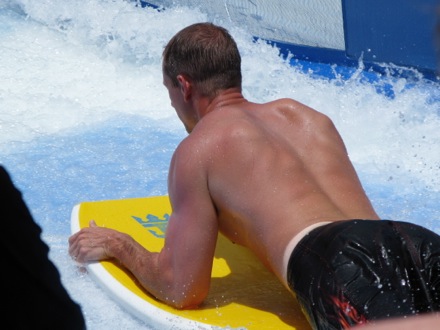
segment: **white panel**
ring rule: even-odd
[[[198,8],[212,19],[229,20],[245,28],[251,33],[256,36],[272,40],[316,47],[322,47],[342,50],[345,49],[344,40],[342,10],[341,0],[188,0],[172,1],[168,0],[158,1],[148,1],[148,2],[166,7],[176,5]]]

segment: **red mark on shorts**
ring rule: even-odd
[[[341,299],[337,297],[331,297],[332,301],[338,308],[337,315],[338,313],[338,319],[340,324],[343,329],[348,329],[356,325],[367,324],[367,319],[352,306],[348,300],[343,297]]]

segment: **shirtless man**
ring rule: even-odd
[[[331,120],[326,116],[294,100],[283,99],[263,104],[251,103],[242,96],[240,58],[236,44],[226,30],[208,23],[200,23],[185,28],[170,40],[163,53],[163,82],[169,93],[171,103],[189,134],[176,149],[170,165],[168,189],[173,211],[169,219],[164,248],[158,253],[147,251],[126,234],[92,224],[70,238],[69,254],[79,262],[87,263],[105,259],[115,259],[132,272],[142,286],[157,298],[177,308],[194,308],[202,302],[208,293],[216,240],[219,231],[231,240],[248,248],[271,270],[288,289],[294,292],[307,314],[313,327],[320,329],[338,329],[389,316],[413,313],[432,309],[422,304],[397,308],[394,299],[404,296],[412,301],[404,289],[411,285],[404,267],[417,267],[413,263],[403,265],[403,260],[408,261],[407,244],[412,256],[421,248],[408,245],[420,240],[419,234],[432,240],[431,250],[440,251],[440,238],[436,235],[415,225],[380,220],[363,189],[341,138]],[[382,268],[385,263],[392,265],[382,278]],[[439,263],[432,261],[432,269],[440,273]],[[389,310],[383,304],[391,303]]]

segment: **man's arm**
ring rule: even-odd
[[[169,184],[169,193],[173,211],[170,217],[167,229],[164,248],[158,254],[147,250],[128,235],[108,228],[98,227],[92,222],[90,226],[73,235],[69,240],[70,245],[69,252],[78,262],[84,263],[108,259],[114,259],[130,271],[144,288],[160,300],[177,308],[190,308],[199,305],[205,298],[209,290],[213,259],[217,236],[218,227],[215,209],[211,202],[206,179],[206,168],[190,154],[185,152],[185,147],[179,147],[174,156],[170,167]]]

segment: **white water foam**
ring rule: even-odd
[[[148,329],[149,325],[139,321],[121,309],[84,274],[80,273],[67,254],[70,212],[74,204],[87,200],[110,199],[165,194],[168,164],[175,147],[186,134],[174,113],[162,82],[160,63],[162,49],[169,38],[184,26],[207,19],[207,15],[196,9],[176,6],[160,12],[147,8],[142,9],[127,1],[81,0],[60,1],[0,0],[0,162],[6,166],[23,195],[38,223],[42,226],[45,240],[51,248],[51,257],[59,268],[64,283],[74,299],[81,304],[86,318],[88,329]],[[252,101],[263,102],[282,97],[294,98],[330,116],[339,130],[368,193],[381,216],[419,223],[439,233],[440,161],[440,98],[438,85],[422,79],[384,78],[375,83],[364,83],[360,74],[356,73],[348,80],[315,79],[280,58],[277,49],[260,42],[254,43],[251,35],[229,22],[221,22],[236,38],[243,56],[244,94]],[[393,98],[376,91],[383,85],[392,90]]]

